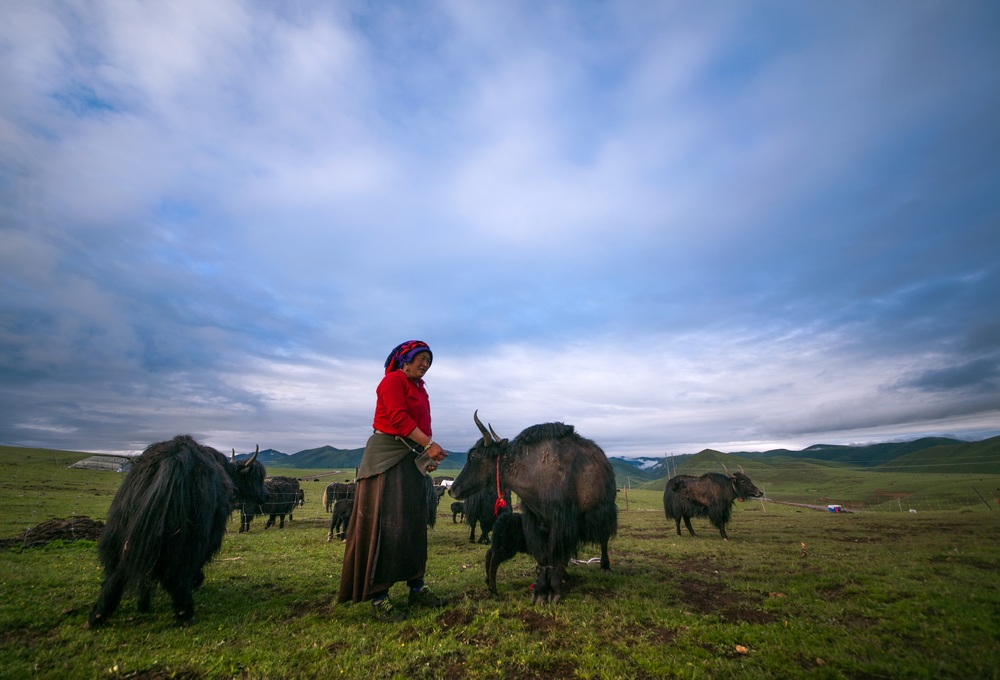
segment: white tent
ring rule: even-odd
[[[123,456],[95,455],[77,462],[68,467],[77,469],[102,470],[117,472],[123,472],[127,471],[131,463],[130,458]]]

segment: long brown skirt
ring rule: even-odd
[[[359,602],[371,599],[373,595],[387,590],[396,582],[423,579],[427,557],[427,500],[423,476],[414,464],[415,454],[411,454],[384,473],[358,481],[351,518],[349,522],[337,602]]]

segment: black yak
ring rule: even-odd
[[[509,510],[505,510],[496,518],[491,537],[491,547],[486,551],[485,562],[486,582],[491,596],[497,597],[496,576],[499,565],[521,553],[527,553],[528,549],[525,538],[522,515]]]
[[[733,474],[707,473],[699,477],[684,475],[675,476],[667,481],[663,497],[664,510],[667,519],[675,520],[677,535],[682,535],[680,525],[682,519],[692,537],[696,535],[689,520],[693,517],[708,517],[712,525],[716,527],[724,540],[729,540],[725,529],[730,519],[733,503],[738,499],[742,501],[749,497],[759,497],[763,494],[742,471],[742,466],[741,471]]]
[[[453,517],[453,523],[457,523],[457,518],[460,514],[464,522],[465,517],[464,510],[464,501],[455,501],[451,503],[451,510]]]
[[[265,530],[274,525],[277,517],[279,519],[279,528],[283,528],[286,514],[291,519],[295,507],[299,506],[300,488],[299,481],[289,477],[277,476],[264,481],[266,494],[264,502],[260,503],[240,503],[241,524],[240,533],[249,531],[251,522],[255,516],[269,516],[264,526]]]
[[[499,438],[491,429],[487,430],[474,413],[474,420],[483,437],[469,450],[466,464],[451,488],[451,496],[461,500],[499,483],[501,488],[517,494],[521,503],[523,531],[528,552],[537,562],[537,576],[532,601],[559,602],[562,590],[562,574],[581,543],[599,543],[601,547],[601,568],[609,571],[608,542],[617,532],[616,485],[614,471],[603,450],[595,443],[578,435],[571,426],[560,423],[541,424],[527,428],[511,441]]]
[[[486,544],[490,542],[490,533],[495,527],[497,492],[495,486],[483,489],[465,498],[464,503],[464,520],[470,527],[469,543],[477,542],[475,536],[477,525],[480,529],[479,543]],[[510,507],[511,501],[510,492],[505,490],[504,495],[505,507]]]
[[[353,507],[353,498],[339,499],[334,503],[332,513],[330,528],[327,538],[327,542],[331,541],[335,533],[341,541],[345,540],[349,522]]]
[[[189,436],[181,435],[171,440],[150,445],[134,462],[112,501],[104,530],[98,542],[99,559],[104,569],[104,581],[88,620],[88,627],[100,626],[115,612],[127,587],[137,589],[139,612],[149,611],[153,584],[158,581],[171,597],[176,621],[185,626],[193,617],[193,591],[204,581],[203,567],[221,547],[227,520],[237,501],[260,502],[264,500],[264,467],[253,457],[243,462],[231,461],[213,448],[201,445]]]
[[[332,512],[333,505],[337,500],[353,498],[356,490],[356,482],[332,482],[326,487],[321,501],[325,508],[326,512]]]

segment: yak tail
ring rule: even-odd
[[[328,497],[329,485],[323,492],[322,500],[322,504],[324,508],[329,509],[329,502]]]
[[[144,468],[143,474],[133,474],[124,481],[109,510],[106,528],[99,545],[99,554],[104,567],[119,568],[132,577],[151,576],[160,557],[163,538],[167,530],[167,518],[171,504],[181,500],[177,497],[184,494],[184,480],[179,479],[161,464],[155,469]]]

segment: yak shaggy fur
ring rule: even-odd
[[[561,423],[546,423],[527,428],[510,442],[492,435],[475,419],[484,436],[470,449],[465,466],[451,488],[451,494],[458,499],[467,498],[495,483],[498,468],[502,487],[517,494],[521,501],[523,531],[527,551],[536,559],[538,578],[532,599],[558,602],[561,596],[561,576],[570,559],[575,557],[581,544],[596,543],[602,546],[601,568],[610,569],[607,547],[609,539],[617,533],[616,489],[614,471],[604,452],[596,443],[577,434],[572,426]]]
[[[117,491],[109,510],[106,525],[98,544],[98,553],[105,575],[99,596],[91,611],[88,623],[90,627],[102,624],[117,608],[127,587],[137,590],[139,611],[147,611],[150,606],[152,584],[158,581],[172,598],[175,618],[181,624],[189,623],[193,615],[192,590],[200,586],[204,578],[202,568],[220,548],[228,519],[238,500],[250,503],[263,503],[265,468],[257,461],[233,462],[214,449],[199,444],[188,435],[180,435],[171,440],[151,445],[136,460]]]

